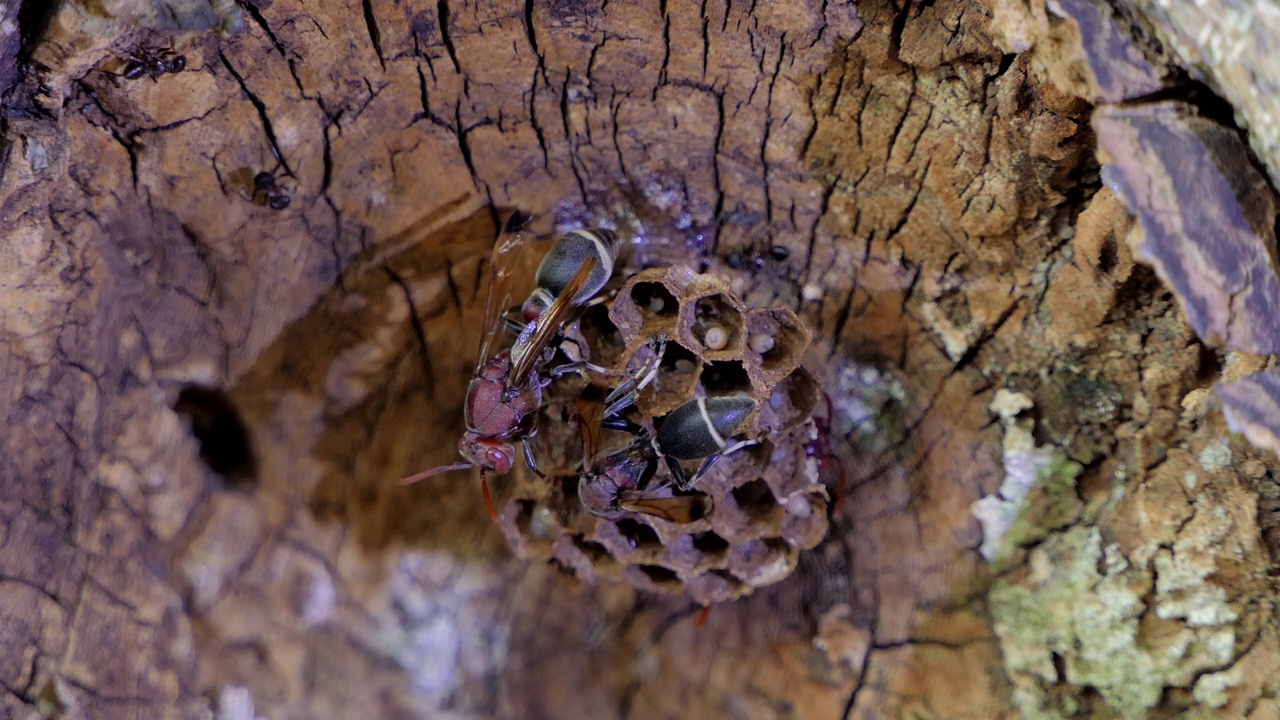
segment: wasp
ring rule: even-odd
[[[464,406],[465,431],[457,444],[462,461],[434,468],[400,480],[401,484],[409,484],[445,472],[479,467],[485,502],[491,516],[497,518],[485,477],[488,473],[505,474],[515,466],[515,444],[521,444],[527,466],[539,473],[528,442],[536,432],[535,417],[542,404],[542,391],[552,377],[541,372],[550,359],[553,340],[578,311],[604,287],[612,273],[618,245],[611,232],[578,230],[562,237],[544,258],[535,276],[537,287],[522,306],[523,323],[512,348],[490,355],[493,340],[511,325],[503,310],[510,298],[509,283],[516,270],[516,254],[523,242],[530,216],[518,211],[505,222],[491,255],[489,288],[484,310],[486,333],[482,338],[476,371],[470,383]]]
[[[175,53],[169,49],[144,49],[136,51],[125,58],[126,62],[120,75],[130,80],[138,79],[147,73],[154,81],[164,74],[176,74],[182,72],[186,66],[186,57]]]
[[[582,229],[569,232],[561,237],[543,258],[535,274],[536,287],[520,308],[525,323],[534,321],[547,310],[562,293],[576,271],[588,260],[595,260],[595,266],[580,292],[580,300],[584,303],[594,297],[605,285],[613,275],[615,261],[618,251],[618,238],[613,232],[601,229]]]
[[[732,440],[757,403],[749,394],[738,393],[708,398],[694,398],[659,420],[656,433],[623,417],[602,420],[594,430],[588,420],[581,419],[584,455],[578,489],[580,501],[591,513],[610,517],[624,511],[638,512],[678,523],[694,522],[710,512],[711,499],[703,493],[688,494],[718,459],[754,442],[749,440]],[[632,434],[632,439],[622,450],[596,458],[600,427],[621,430]],[[673,478],[670,484],[650,487],[660,459],[666,462]],[[686,476],[679,460],[704,460],[693,477]],[[579,412],[580,417],[590,417],[590,412]]]
[[[694,398],[660,419],[655,439],[656,445],[665,459],[677,485],[683,489],[691,487],[722,457],[755,443],[754,439],[733,439],[757,404],[754,398],[745,392],[724,395]],[[678,460],[704,460],[693,477],[686,478]]]

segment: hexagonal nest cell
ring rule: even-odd
[[[807,421],[815,411],[821,391],[818,381],[804,368],[800,367],[774,386],[772,392],[761,405],[759,415],[760,430],[764,434],[770,434],[790,431]]]
[[[780,381],[798,367],[811,340],[811,332],[788,307],[775,307],[750,310],[745,319],[747,335],[745,357],[752,370],[759,375],[761,384],[773,385]]]
[[[734,296],[719,292],[715,292],[683,302],[679,329],[681,333],[681,341],[692,347],[699,348],[706,360],[720,360],[740,357],[745,338],[741,305]]]
[[[553,562],[583,581],[622,580],[647,591],[684,594],[702,604],[730,600],[788,576],[801,551],[815,546],[826,535],[828,495],[809,452],[818,431],[812,417],[821,390],[815,377],[799,365],[811,335],[793,311],[782,306],[747,310],[722,279],[680,267],[647,269],[630,277],[607,302],[587,309],[565,335],[580,342],[601,372],[588,372],[592,383],[608,385],[603,392],[625,383],[642,384],[632,403],[593,435],[595,458],[581,459],[584,433],[573,413],[594,390],[570,372],[547,385],[534,443],[536,456],[558,460],[545,479],[525,472],[499,517],[507,538],[520,556]],[[746,445],[709,463],[694,458],[681,464],[687,479],[706,469],[690,486],[682,490],[664,460],[636,438],[655,437],[655,422],[692,399],[748,394],[757,405],[729,442]],[[621,453],[631,461],[625,471],[638,473],[621,484],[602,474],[601,460]],[[596,515],[582,502],[589,496]]]

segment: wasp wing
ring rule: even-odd
[[[678,524],[689,524],[703,518],[710,512],[712,503],[710,497],[705,495],[687,495],[668,497],[655,496],[647,493],[625,492],[620,495],[618,505],[620,509],[644,514],[663,519]]]
[[[575,414],[582,441],[583,452],[582,465],[582,472],[591,472],[599,449],[605,409],[602,390],[598,386],[588,385],[575,403]]]
[[[477,369],[490,359],[494,341],[506,329],[505,312],[510,306],[515,281],[524,269],[521,263],[521,250],[527,239],[526,230],[532,217],[516,209],[505,221],[494,244],[489,261],[489,280],[483,310],[482,336],[476,363]]]
[[[571,311],[577,307],[576,298],[587,281],[596,264],[596,258],[588,258],[546,311],[531,322],[519,339],[512,351],[512,365],[508,378],[508,385],[512,387],[520,387],[527,378],[543,351],[559,331]]]

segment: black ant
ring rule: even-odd
[[[267,171],[263,171],[256,174],[253,179],[253,202],[261,204],[265,204],[274,210],[283,210],[290,204],[291,198],[288,190],[278,182],[275,173]]]
[[[176,74],[182,72],[186,66],[186,56],[176,54],[170,49],[157,49],[149,48],[135,51],[126,57],[126,63],[121,73],[124,78],[131,80],[137,79],[147,74],[156,82],[162,74]]]

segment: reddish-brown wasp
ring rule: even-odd
[[[546,255],[536,274],[538,287],[522,307],[525,322],[511,348],[490,356],[494,340],[513,324],[506,316],[513,277],[519,270],[517,255],[524,242],[529,217],[517,211],[505,222],[490,259],[490,281],[484,308],[486,334],[482,337],[477,368],[468,389],[464,409],[466,430],[457,445],[463,461],[437,467],[400,480],[401,484],[411,484],[440,473],[479,467],[487,510],[497,518],[487,485],[487,473],[506,474],[515,464],[515,443],[522,444],[527,465],[538,472],[527,442],[536,431],[535,416],[542,403],[542,390],[549,381],[540,374],[551,354],[551,343],[578,309],[603,288],[612,273],[617,244],[612,234],[605,231],[576,231],[561,238]]]

